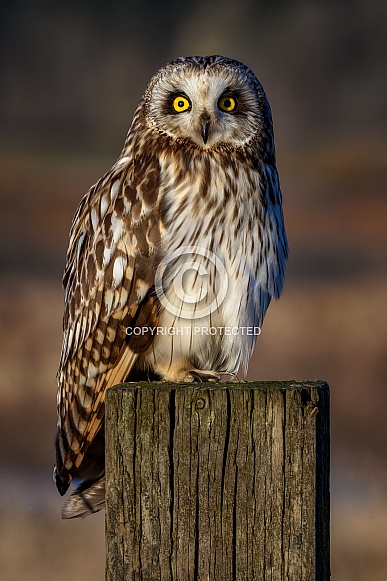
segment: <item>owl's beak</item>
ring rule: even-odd
[[[210,117],[207,113],[203,113],[200,118],[200,129],[202,138],[204,143],[206,144],[208,140],[210,124]]]

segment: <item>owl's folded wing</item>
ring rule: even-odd
[[[95,185],[81,201],[72,226],[63,283],[65,288],[64,337],[58,376],[58,423],[56,441],[56,465],[54,474],[59,492],[64,494],[82,462],[88,447],[95,437],[103,420],[106,389],[124,380],[132,368],[142,347],[133,347],[125,331],[139,317],[155,318],[157,306],[152,293],[155,257],[160,238],[158,200],[159,166],[149,155],[130,163],[119,163]]]

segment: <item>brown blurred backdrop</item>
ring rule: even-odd
[[[110,0],[51,2],[47,0],[1,2],[0,67],[0,200],[1,334],[0,371],[0,577],[7,581],[62,580],[66,579],[102,581],[104,577],[103,514],[83,520],[63,523],[60,519],[61,500],[51,480],[56,403],[55,375],[61,343],[62,291],[60,284],[71,218],[82,195],[111,165],[119,154],[136,105],[153,72],[177,55],[221,53],[238,59],[250,66],[261,80],[272,104],[277,151],[291,255],[285,289],[279,302],[271,306],[250,367],[249,379],[325,379],[330,383],[332,412],[332,575],[333,581],[385,581],[387,577],[387,432],[384,409],[387,405],[387,322],[387,237],[386,156],[387,100],[387,4],[376,0],[333,1],[313,0],[164,1]]]

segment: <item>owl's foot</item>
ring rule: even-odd
[[[210,370],[203,370],[193,369],[188,372],[187,377],[187,381],[190,381],[198,383],[207,382],[219,382],[224,381],[224,376],[230,376],[235,377],[235,374],[227,372],[218,372]]]
[[[187,380],[191,379],[192,382],[196,382],[200,383],[205,382],[219,382],[220,380],[221,374],[217,372],[207,370],[203,370],[191,369],[187,375]]]
[[[194,383],[221,382],[237,380],[236,374],[228,371],[219,371],[198,369],[196,368],[190,369],[185,366],[170,366],[165,370],[158,366],[157,371],[162,381],[177,383]]]

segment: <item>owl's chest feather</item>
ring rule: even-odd
[[[162,304],[161,327],[166,330],[174,329],[169,338],[163,337],[154,342],[159,358],[164,353],[169,359],[178,358],[200,361],[201,368],[236,371],[242,361],[246,365],[255,341],[256,334],[248,329],[256,327],[260,319],[259,308],[254,299],[255,286],[253,282],[258,269],[259,257],[259,229],[255,227],[260,209],[254,180],[242,177],[237,184],[236,176],[207,166],[204,171],[197,167],[178,180],[172,168],[167,168],[165,173],[163,197],[166,210],[165,227],[162,237],[162,263],[156,274],[156,289]]]

